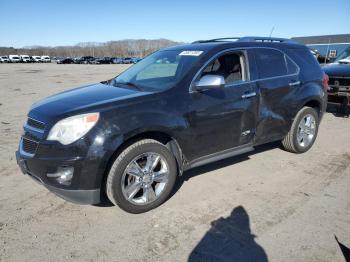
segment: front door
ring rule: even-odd
[[[258,97],[255,83],[249,81],[249,70],[246,61],[248,54],[242,51],[235,51],[226,53],[213,59],[202,71],[198,76],[198,80],[203,76],[208,74],[224,76],[225,82],[225,87],[200,91],[195,91],[190,94],[190,107],[188,119],[193,139],[192,140],[190,151],[190,161],[197,158],[250,143],[254,136],[257,118],[258,104]]]

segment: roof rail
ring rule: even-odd
[[[298,42],[292,39],[281,38],[269,37],[248,36],[247,36],[243,37],[231,37],[219,38],[207,40],[201,40],[193,42],[194,43],[202,43],[217,42],[228,41],[233,40],[239,42],[267,42],[286,43],[298,43]]]
[[[220,38],[205,40],[198,40],[194,42],[193,41],[193,45],[195,43],[202,43],[217,42],[230,40],[234,40],[237,41],[241,38],[239,37],[226,37],[224,38]]]
[[[247,36],[239,39],[240,42],[271,42],[288,43],[296,43],[298,42],[292,39],[283,38],[269,37],[250,36]]]

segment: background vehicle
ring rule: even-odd
[[[125,64],[132,64],[133,62],[132,58],[128,57],[124,58],[123,57],[122,63]]]
[[[112,63],[115,64],[122,64],[123,63],[123,59],[118,57],[113,57],[112,59]]]
[[[19,63],[21,60],[19,56],[17,55],[9,55],[9,59],[11,63]]]
[[[350,64],[350,56],[342,59],[340,59],[336,62],[339,64]]]
[[[317,50],[310,48],[310,51],[320,64],[326,63],[330,63],[330,58],[328,57],[326,57],[320,54]]]
[[[30,63],[31,61],[30,57],[27,55],[20,55],[20,59],[22,63]]]
[[[133,64],[135,64],[139,62],[140,61],[142,60],[139,58],[134,57],[134,58],[131,59]]]
[[[41,62],[42,62],[41,56],[31,56],[31,60],[34,62],[38,62],[36,63]]]
[[[57,64],[74,64],[75,62],[73,59],[69,58],[63,58],[61,59],[59,58],[56,60]]]
[[[91,56],[83,56],[83,57],[75,59],[75,63],[80,64],[88,64],[93,61],[95,60],[95,58]]]
[[[109,57],[105,57],[101,58],[98,58],[95,60],[94,61],[95,64],[112,64],[112,59]]]
[[[98,203],[102,192],[106,193],[111,202],[132,213],[145,212],[162,204],[172,192],[177,176],[182,175],[183,171],[222,159],[253,151],[255,146],[275,141],[281,141],[284,148],[290,152],[303,153],[311,148],[317,136],[319,125],[326,107],[327,78],[307,47],[287,39],[256,37],[244,37],[239,39],[215,39],[163,49],[148,56],[113,79],[100,83],[78,88],[55,95],[36,103],[31,107],[16,157],[21,170],[38,180],[50,190],[68,200],[88,204]]]
[[[41,61],[44,63],[50,63],[51,61],[50,57],[48,56],[41,56]]]
[[[94,57],[94,58],[88,61],[88,64],[98,64],[98,60],[103,59],[101,58]]]
[[[329,77],[329,81],[328,100],[331,103],[341,104],[341,111],[345,116],[349,117],[350,113],[350,59],[341,57],[336,62],[323,67],[323,69]]]
[[[9,56],[0,56],[0,63],[9,63],[10,61],[8,57]]]

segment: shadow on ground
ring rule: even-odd
[[[343,255],[346,262],[350,262],[350,249],[340,242],[338,240],[337,236],[335,236],[335,239],[339,246],[340,250],[341,250]]]
[[[226,218],[221,218],[211,223],[211,228],[205,235],[189,255],[188,262],[207,261],[233,261],[237,262],[244,261],[256,261],[263,262],[268,261],[268,259],[264,249],[255,242],[255,235],[251,233],[250,226],[249,217],[246,211],[242,206],[234,208],[230,216]]]
[[[329,113],[333,114],[334,116],[338,117],[349,118],[350,108],[340,104],[328,103],[327,106],[326,112]]]
[[[177,193],[177,192],[185,182],[196,176],[203,174],[232,165],[245,161],[250,159],[249,156],[270,150],[281,147],[281,143],[279,142],[272,143],[261,145],[256,147],[254,151],[244,154],[225,159],[192,169],[188,171],[184,172],[182,176],[178,178],[169,199]],[[101,192],[101,203],[94,205],[100,207],[112,207],[113,205],[108,199],[104,192]]]
[[[171,195],[172,197],[178,191],[185,182],[196,176],[200,175],[216,170],[229,166],[245,161],[250,159],[250,156],[267,151],[281,147],[281,142],[274,142],[272,143],[266,144],[255,147],[255,150],[251,152],[225,159],[191,169],[185,172],[182,176],[177,179],[176,184],[173,191]]]

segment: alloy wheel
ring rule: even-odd
[[[153,152],[148,152],[140,155],[133,159],[127,166],[123,174],[121,182],[122,184],[122,192],[125,199],[134,204],[139,205],[146,205],[158,199],[163,192],[167,185],[169,177],[169,166],[164,157],[157,153]]]

